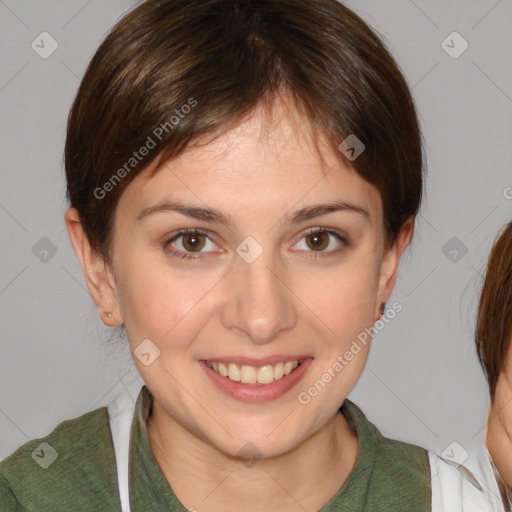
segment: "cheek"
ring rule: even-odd
[[[180,339],[184,340],[193,337],[193,332],[187,333],[190,328],[189,319],[195,317],[206,303],[203,299],[219,277],[208,274],[202,277],[190,270],[180,271],[172,270],[170,266],[154,258],[142,257],[138,258],[134,256],[123,267],[122,286],[118,287],[118,294],[127,330],[132,336],[131,343],[136,344],[137,340],[147,338],[162,342],[180,332]]]
[[[316,355],[317,360],[310,378],[301,390],[304,394],[297,396],[301,404],[314,397],[317,414],[322,416],[340,405],[359,379],[366,363],[371,343],[371,329],[373,325],[375,301],[378,288],[378,272],[370,265],[354,265],[347,269],[333,274],[316,288],[311,287],[312,300],[311,307],[317,313],[322,325],[316,319],[314,332],[317,336]]]
[[[305,305],[322,320],[335,336],[355,334],[369,325],[373,324],[375,303],[378,291],[379,277],[379,267],[374,258],[366,258],[362,256],[323,275],[310,278],[301,277],[298,294],[303,300]]]

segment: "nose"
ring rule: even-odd
[[[241,333],[255,344],[262,345],[270,342],[278,336],[281,331],[291,330],[297,323],[297,313],[293,294],[287,286],[283,268],[278,266],[265,251],[256,261],[249,263],[237,257],[228,286],[228,296],[222,311],[222,323],[228,329]]]

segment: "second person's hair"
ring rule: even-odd
[[[486,273],[479,304],[475,337],[476,346],[478,355],[487,377],[491,399],[494,399],[495,390],[499,375],[505,368],[506,357],[512,341],[512,221],[504,229],[493,245],[488,261]],[[507,370],[512,372],[512,367]]]

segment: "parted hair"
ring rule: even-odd
[[[512,339],[512,222],[509,222],[495,241],[490,253],[479,303],[475,336],[477,353],[486,375],[488,382],[491,399],[494,399],[497,382],[500,373],[505,370],[505,361]],[[506,371],[512,371],[509,367]]]
[[[403,74],[380,35],[351,10],[335,0],[147,0],[136,6],[118,21],[98,48],[87,67],[69,114],[64,155],[68,201],[77,211],[91,246],[109,262],[116,207],[123,191],[135,177],[158,157],[165,161],[177,156],[195,140],[210,134],[222,134],[260,105],[271,107],[273,101],[279,94],[288,94],[309,122],[315,134],[322,134],[342,160],[379,190],[383,204],[385,240],[391,246],[407,218],[417,215],[423,194],[424,162],[423,140],[413,98]],[[338,147],[350,135],[355,135],[365,146],[363,153],[351,162]]]

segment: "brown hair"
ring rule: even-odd
[[[479,304],[475,339],[478,356],[486,374],[488,382],[491,398],[493,400],[498,377],[505,368],[505,362],[512,336],[512,221],[505,228],[494,244],[489,257],[486,273]]]
[[[128,13],[116,24],[95,53],[86,71],[69,114],[65,150],[65,168],[69,203],[78,210],[84,229],[93,249],[99,250],[106,261],[110,261],[112,229],[116,206],[125,187],[159,155],[163,161],[179,155],[193,140],[207,134],[221,133],[234,125],[262,102],[269,101],[283,91],[288,92],[308,118],[316,133],[322,132],[342,159],[379,190],[383,203],[386,244],[392,244],[407,218],[418,213],[423,191],[424,156],[421,133],[412,96],[400,69],[380,38],[359,16],[335,0],[147,0]],[[349,162],[337,148],[344,139],[353,133],[365,144],[365,150],[356,160]]]

